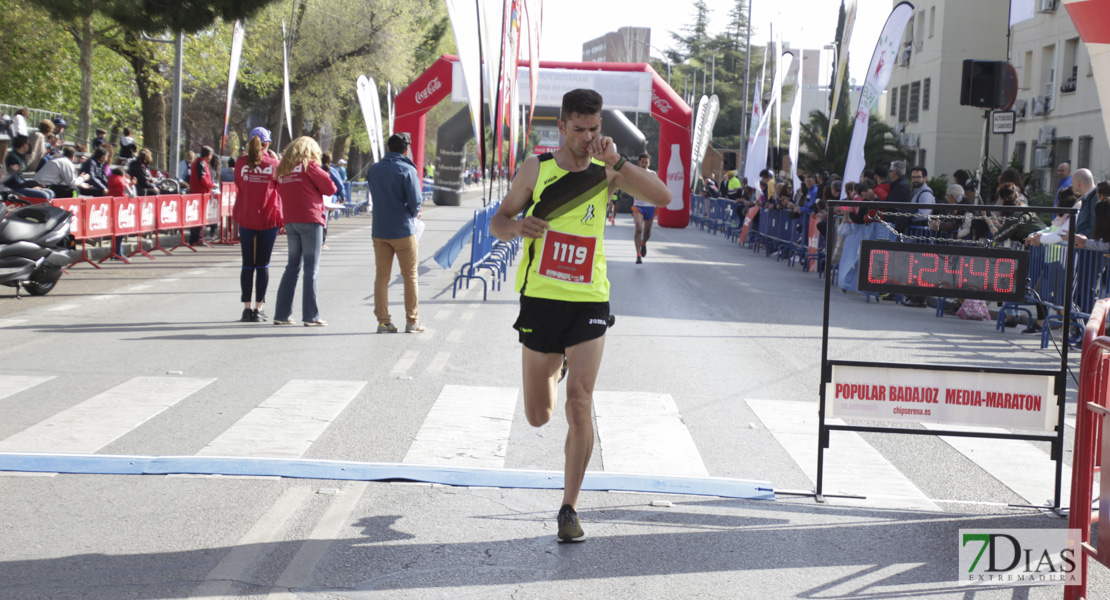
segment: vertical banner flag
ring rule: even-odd
[[[368,135],[372,157],[374,162],[381,160],[381,124],[380,107],[378,103],[376,86],[372,79],[360,74],[356,82],[356,90]],[[375,120],[375,112],[379,113]]]
[[[834,123],[842,85],[845,75],[852,33],[856,14],[857,0],[847,0],[846,9],[846,15],[840,44],[838,48],[837,65],[834,83],[832,103],[828,117],[829,125],[826,137],[826,152]]]
[[[498,165],[504,164],[503,158],[504,140],[504,125],[508,124],[512,129],[512,120],[510,116],[512,110],[512,98],[516,95],[511,92],[516,86],[516,82],[518,70],[518,45],[520,29],[520,6],[521,0],[504,0],[504,9],[502,35],[497,94],[498,98],[496,121],[498,124],[494,132],[496,142]]]
[[[865,166],[864,146],[869,126],[869,119],[871,111],[888,85],[905,28],[914,11],[914,6],[908,2],[901,2],[893,8],[883,28],[873,54],[861,93],[854,124],[843,178],[845,182],[858,181]],[[842,188],[840,199],[846,199],[847,185]]]
[[[451,23],[467,95],[467,103],[470,114],[475,142],[480,157],[484,154],[481,133],[481,98],[482,56],[480,47],[479,24],[479,13],[469,0],[446,0],[449,16]]]
[[[236,85],[244,37],[244,29],[240,20],[235,20],[233,27],[233,33],[231,50],[224,123],[220,149],[220,155],[224,154],[228,132],[231,109],[234,91]]]
[[[790,171],[793,184],[793,190],[799,190],[802,183],[797,174],[797,163],[799,154],[800,144],[801,110],[801,85],[797,85],[795,89],[794,98],[790,118],[791,134],[789,144],[789,154],[791,166]]]
[[[771,100],[774,104],[775,142],[776,149],[781,146],[781,95]],[[782,56],[782,35],[781,30],[776,34],[775,45],[776,69],[779,78],[783,78],[786,74],[786,70],[780,68],[780,63]]]
[[[757,142],[762,145],[753,149],[757,153],[762,152],[759,162],[753,162],[750,155],[745,166],[745,175],[748,179],[748,185],[758,190],[760,172],[766,167],[766,157],[769,140],[769,130],[771,119],[771,110],[763,111],[758,127]],[[794,57],[791,52],[784,52],[778,61],[779,65],[773,77],[771,96],[768,103],[768,110],[780,97],[786,72],[790,69]]]
[[[286,119],[287,128],[291,141],[293,137],[291,111],[290,86],[289,71],[288,46],[286,26],[283,18],[282,25],[283,47],[283,72],[284,76],[283,97],[283,103]]]
[[[697,168],[701,160],[701,153],[702,139],[704,136],[704,130],[703,123],[705,119],[709,100],[708,97],[703,95],[700,99],[697,105],[694,124],[692,131],[691,156],[688,186],[689,184],[691,188],[696,180],[696,174]]]
[[[1015,25],[1026,20],[1032,19],[1035,15],[1036,0],[1010,0],[1009,28]]]
[[[387,92],[386,96],[387,106],[388,135],[392,136],[394,132],[394,120],[395,116],[392,87],[391,82],[387,82]]]
[[[1096,89],[1100,98],[1110,98],[1110,0],[1065,0],[1064,4],[1080,36],[1087,48],[1091,63],[1091,67]],[[1105,130],[1110,133],[1110,112],[1103,110],[1102,115]]]
[[[542,0],[525,0],[529,38],[529,78],[530,88],[529,107],[526,134],[531,130],[536,98],[538,93],[540,36],[542,27]]]
[[[746,151],[744,168],[742,177],[747,178],[749,186],[758,181],[758,175],[766,160],[766,144],[759,141],[760,127],[762,120],[762,98],[766,69],[766,60],[764,60],[759,81],[753,90],[752,111],[749,127],[748,142]],[[757,157],[755,155],[762,144],[763,149],[762,154]],[[754,178],[750,175],[754,171]],[[757,183],[753,186],[758,189]]]
[[[706,152],[713,138],[713,130],[719,113],[720,105],[718,96],[714,93],[709,99],[706,117],[702,124],[703,132],[701,145],[701,149],[698,153],[699,159],[696,166],[696,173],[700,176],[703,161]]]

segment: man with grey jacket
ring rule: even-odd
[[[417,286],[418,246],[415,220],[419,212],[421,201],[420,181],[414,163],[404,154],[410,146],[410,136],[406,133],[392,134],[387,143],[388,153],[369,169],[368,177],[373,206],[372,237],[376,261],[376,274],[374,292],[377,333],[393,333],[398,331],[391,318],[388,307],[388,289],[394,256],[398,259],[403,281],[406,320],[405,333],[419,333],[426,329],[419,323]]]

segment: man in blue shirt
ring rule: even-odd
[[[1059,164],[1056,171],[1059,181],[1057,192],[1054,203],[1054,206],[1058,206],[1059,198],[1059,192],[1064,189],[1071,186],[1073,182],[1071,175],[1071,168],[1070,163],[1064,162]]]
[[[422,198],[419,177],[414,163],[404,155],[411,143],[408,133],[397,133],[388,138],[386,155],[370,168],[368,176],[370,192],[373,202],[372,235],[376,261],[376,276],[374,289],[375,313],[378,322],[377,333],[393,333],[398,331],[390,317],[387,295],[393,261],[397,257],[403,279],[406,319],[405,333],[419,333],[425,330],[418,318],[417,273],[418,259],[417,218]]]

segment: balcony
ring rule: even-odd
[[[1077,79],[1074,75],[1061,84],[1060,89],[1060,93],[1075,93],[1077,84]]]

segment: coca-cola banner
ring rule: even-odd
[[[113,199],[109,197],[103,198],[84,198],[84,207],[85,237],[90,239],[110,236],[112,232],[112,211]]]
[[[84,222],[82,207],[84,200],[80,198],[64,198],[51,200],[50,205],[67,210],[74,216],[70,222],[70,234],[77,240],[85,239]]]
[[[596,71],[550,68],[541,68],[537,85],[536,106],[561,106],[563,94],[577,88],[593,89],[603,96],[605,108],[609,109],[644,112],[651,112],[652,96],[652,77],[650,73],[629,71]],[[466,82],[462,76],[462,67],[455,61],[452,80],[451,99],[455,102],[466,102],[467,92]],[[531,92],[528,67],[519,67],[517,82],[519,88],[519,97],[530,97]]]
[[[180,228],[182,224],[182,212],[181,208],[182,198],[178,195],[161,195],[157,197],[157,227],[159,231]]]
[[[205,202],[204,222],[207,224],[218,224],[220,217],[220,196],[216,194],[208,194],[206,204]]]
[[[206,194],[189,194],[181,197],[182,220],[180,225],[187,227],[198,226],[204,224],[203,215],[203,211],[207,201]]]
[[[137,198],[124,196],[112,198],[112,215],[114,219],[113,231],[115,235],[130,235],[139,232],[139,204]]]
[[[231,217],[236,200],[237,190],[236,185],[232,183],[221,183],[220,210],[220,217]]]
[[[146,233],[156,231],[157,227],[156,213],[157,209],[157,199],[153,196],[143,196],[136,199],[138,203],[139,211],[139,228],[137,233]]]

